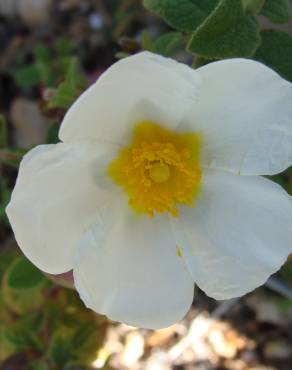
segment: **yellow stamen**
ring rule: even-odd
[[[170,212],[173,216],[178,216],[178,210],[177,205],[182,204],[192,206],[200,187],[201,175],[201,170],[199,164],[199,156],[201,141],[199,134],[189,133],[178,133],[164,128],[152,122],[142,122],[135,127],[130,145],[121,150],[118,156],[108,167],[108,172],[115,183],[124,188],[129,198],[129,203],[135,210],[145,212],[152,217],[156,213]]]
[[[182,249],[177,245],[176,244],[177,251],[177,255],[178,257],[182,257]]]

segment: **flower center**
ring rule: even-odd
[[[149,170],[149,175],[150,179],[156,183],[163,183],[167,181],[170,175],[170,170],[168,165],[162,162],[163,163],[157,162],[153,162]]]
[[[174,216],[178,216],[178,204],[193,206],[194,200],[200,188],[201,174],[201,170],[199,164],[199,156],[201,140],[199,134],[189,133],[178,133],[164,128],[152,122],[142,122],[135,127],[130,145],[122,149],[115,160],[108,166],[108,173],[115,183],[123,188],[129,197],[129,205],[137,211],[144,212],[151,216],[157,213],[169,212]]]

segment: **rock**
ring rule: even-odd
[[[50,18],[49,16],[50,12],[49,11],[51,4],[52,0],[20,0],[19,2],[18,9],[18,13],[21,18],[28,26],[33,26],[31,27],[38,25],[48,22]]]
[[[50,7],[53,0],[0,0],[0,14],[1,14],[7,17],[14,17],[19,16],[27,26],[33,27],[47,22],[49,21]]]
[[[153,331],[146,340],[146,346],[149,347],[160,347],[169,343],[174,336],[176,332],[176,325],[173,325],[165,329]]]
[[[0,14],[6,17],[13,17],[17,14],[17,10],[18,0],[1,0],[0,3]]]
[[[58,5],[59,9],[65,11],[73,9],[79,7],[81,3],[81,0],[60,0],[57,5]]]
[[[26,148],[33,145],[44,143],[47,135],[47,131],[49,127],[47,119],[42,115],[39,108],[37,103],[33,101],[29,100],[25,98],[17,98],[13,101],[10,112],[10,117],[12,124],[14,127],[13,137],[14,139],[14,144],[19,147]]]
[[[168,358],[166,353],[163,351],[154,351],[148,359],[142,368],[144,370],[171,370],[174,368],[168,362]]]
[[[144,352],[144,339],[142,335],[141,335],[139,331],[133,331],[126,335],[126,342],[123,354],[122,353],[123,364],[127,367],[131,369],[132,369],[133,365],[143,356]]]
[[[246,303],[255,311],[256,315],[258,321],[270,323],[278,325],[283,325],[287,322],[285,316],[279,308],[276,303],[263,296],[258,295],[254,294],[247,298]]]
[[[292,347],[287,344],[289,343],[279,340],[278,341],[268,342],[265,346],[263,350],[263,353],[266,358],[266,359],[273,360],[286,360],[291,358],[292,360]]]
[[[216,322],[211,328],[208,335],[208,340],[211,345],[214,352],[220,357],[228,359],[232,359],[236,356],[238,352],[248,347],[249,344],[247,339],[241,334],[227,325],[226,323],[220,322]]]

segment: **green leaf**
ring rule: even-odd
[[[56,365],[61,366],[66,364],[72,357],[72,345],[70,340],[71,338],[67,334],[67,333],[60,330],[59,332],[55,333],[52,339],[47,353],[48,357],[52,359]]]
[[[221,0],[218,6],[210,15],[200,27],[196,30],[191,39],[188,46],[189,51],[209,59],[220,59],[234,57],[248,57],[253,55],[260,42],[259,28],[254,18],[245,15],[242,5],[241,0]]]
[[[69,108],[74,101],[78,96],[76,93],[75,89],[71,89],[73,88],[65,82],[64,82],[59,85],[59,86],[56,91],[56,93],[48,105],[48,108]]]
[[[214,61],[214,60],[207,59],[203,57],[199,56],[195,56],[197,57],[195,59],[192,67],[196,69],[200,67],[210,63]]]
[[[88,322],[80,326],[74,335],[72,341],[73,346],[78,350],[86,341],[91,336],[96,333],[97,329],[95,325],[91,325],[93,324]]]
[[[40,308],[41,305],[43,305],[45,298],[43,292],[44,287],[45,289],[45,284],[39,284],[38,288],[30,289],[17,290],[9,287],[4,276],[2,289],[3,297],[5,303],[10,310],[15,313],[19,315],[23,315],[33,311]]]
[[[38,70],[40,81],[46,85],[44,86],[53,87],[55,80],[54,72],[52,66],[49,64],[41,60],[37,60],[35,64]]]
[[[49,63],[51,59],[51,54],[50,49],[43,44],[39,43],[34,47],[34,55],[36,59],[37,60],[41,61],[45,63]]]
[[[285,311],[290,311],[292,308],[292,299],[284,299],[278,302],[278,306],[282,311],[287,312]]]
[[[46,363],[44,358],[40,358],[42,359],[32,360],[31,359],[30,365],[30,369],[33,370],[51,370],[51,367]]]
[[[0,149],[0,163],[13,167],[18,168],[21,160],[28,150],[29,149],[13,148],[6,148],[4,149]]]
[[[77,59],[78,58],[72,58],[68,67],[67,73],[66,76],[66,82],[73,88],[77,87],[81,85],[85,82],[85,79],[83,75],[81,74],[79,62]]]
[[[251,15],[255,15],[259,13],[262,8],[264,4],[265,0],[243,0],[243,7],[246,13]]]
[[[292,13],[291,8],[292,8],[291,4],[289,0],[266,0],[264,5],[261,11],[261,14],[268,18],[270,21],[277,24],[287,23],[290,21]]]
[[[119,60],[123,59],[131,55],[127,52],[119,51],[121,52],[117,52],[115,55],[115,58]]]
[[[48,104],[48,108],[69,108],[72,104],[86,87],[86,80],[80,70],[78,61],[76,58],[72,58],[70,63],[68,67],[65,79],[57,88],[55,94],[51,100]]]
[[[16,256],[16,254],[14,250],[13,251],[9,250],[10,251],[3,251],[1,252],[0,265],[0,282],[1,284],[2,277],[7,270],[11,263],[12,263]]]
[[[51,127],[47,130],[47,134],[46,143],[49,144],[55,144],[59,142],[59,136],[58,138],[59,130],[59,125],[58,125],[55,123],[50,126]]]
[[[291,284],[292,280],[292,259],[290,258],[289,257],[286,263],[285,263],[279,272],[281,278],[284,283]]]
[[[64,37],[61,37],[57,39],[54,46],[56,53],[59,56],[70,56],[72,52],[73,46],[70,40]]]
[[[38,66],[36,64],[32,64],[32,65],[24,67],[17,69],[14,73],[14,77],[17,85],[21,87],[31,87],[40,83],[41,79]]]
[[[284,31],[276,30],[264,30],[261,32],[262,40],[262,44],[258,49],[255,55],[255,59],[262,62],[276,71],[283,77],[288,80],[292,82],[292,37]]]
[[[24,257],[21,257],[14,263],[9,273],[7,278],[7,282],[10,287],[14,289],[30,289],[35,287],[42,283],[45,279],[43,273],[39,270],[30,262]]]
[[[103,328],[99,329],[94,321],[82,323],[80,327],[76,331],[72,339],[72,346],[74,354],[77,360],[89,362],[93,361],[96,355],[96,351],[101,345],[105,334]]]
[[[141,41],[143,50],[145,50],[153,52],[155,51],[155,44],[153,39],[147,30],[144,30],[141,35]]]
[[[175,48],[181,43],[182,39],[182,34],[178,32],[169,32],[165,33],[160,36],[154,41],[154,40],[150,35],[148,31],[143,31],[142,34],[142,49],[157,53],[164,56],[170,56]]]
[[[159,0],[144,0],[143,3],[146,8],[161,16],[166,22],[174,28],[180,31],[187,32],[192,32],[199,26],[218,4],[218,0]]]
[[[155,52],[164,56],[170,56],[174,49],[175,48],[179,45],[182,39],[182,35],[180,33],[176,32],[169,32],[162,35],[155,41],[154,46],[154,50]]]
[[[0,148],[3,147],[5,147],[7,143],[7,125],[6,120],[4,116],[0,114]]]
[[[15,351],[19,351],[19,352],[34,348],[33,347],[33,342],[29,334],[16,326],[9,326],[11,327],[6,327],[3,331],[3,339],[8,342],[12,346]]]
[[[6,217],[6,206],[8,205],[11,195],[11,190],[9,186],[8,187],[8,182],[6,178],[2,177],[0,177],[0,220],[5,221],[3,220],[7,220]],[[2,259],[2,254],[1,257]]]
[[[39,337],[38,332],[43,320],[42,313],[34,313],[21,317],[18,321],[11,325],[11,324],[7,325],[4,329],[4,338],[15,350],[17,352],[23,351],[31,349],[35,351],[35,350],[42,351],[44,350],[44,346]]]

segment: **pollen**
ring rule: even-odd
[[[110,164],[108,168],[108,174],[116,184],[122,187],[128,196],[130,206],[136,211],[145,213],[152,217],[158,213],[163,213],[167,212],[174,216],[178,216],[179,212],[178,205],[194,206],[196,197],[200,189],[201,177],[201,171],[199,162],[199,158],[201,143],[201,138],[199,134],[186,132],[182,133],[176,132],[165,128],[155,123],[146,121],[138,124],[134,127],[131,140],[128,146],[120,150],[116,158]]]

